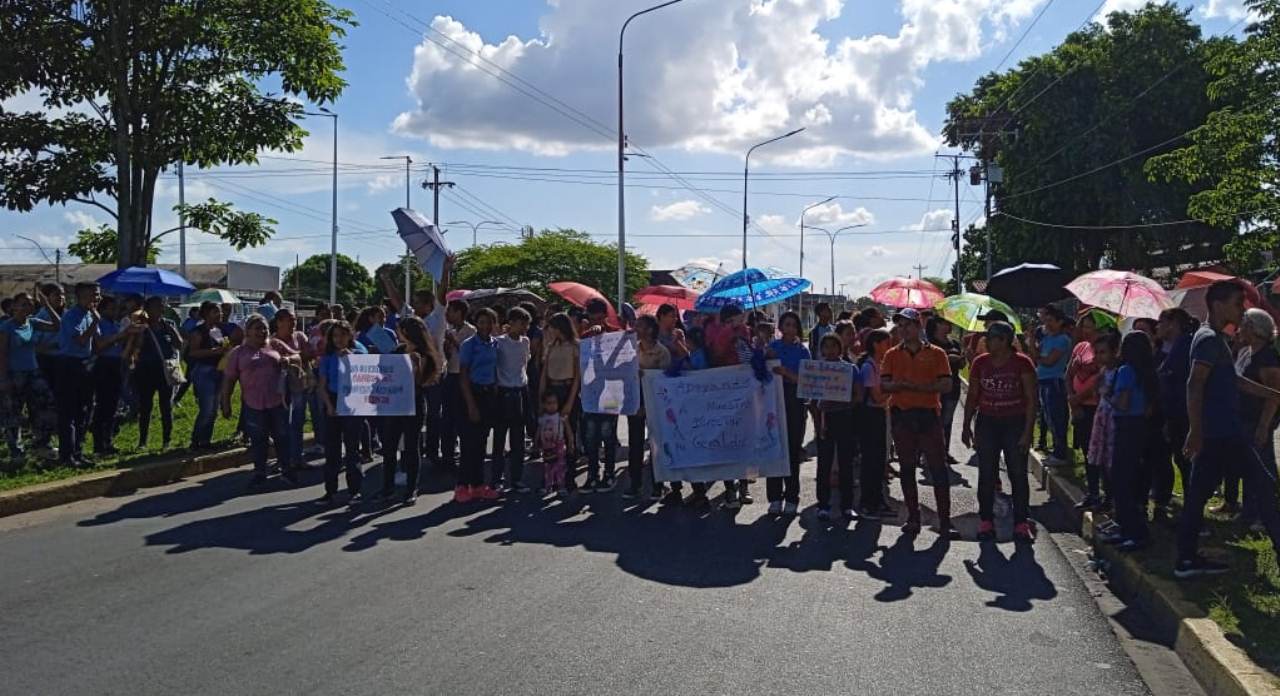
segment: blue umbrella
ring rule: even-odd
[[[415,210],[404,208],[397,208],[391,213],[396,224],[398,233],[413,254],[422,270],[438,280],[441,276],[445,262],[450,253],[433,221],[429,220]]]
[[[783,301],[791,297],[801,294],[811,286],[811,282],[802,278],[769,274],[757,268],[748,268],[725,277],[719,280],[700,296],[695,305],[696,310],[702,312],[714,312],[727,305],[737,304],[746,309],[754,309]]]
[[[135,294],[145,296],[182,296],[195,292],[195,287],[179,274],[153,267],[134,266],[112,272],[98,279],[98,283],[104,290],[116,294]]]

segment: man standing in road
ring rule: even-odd
[[[101,296],[98,283],[85,282],[75,285],[76,305],[63,314],[58,336],[58,348],[56,362],[55,400],[57,413],[60,463],[65,466],[91,466],[92,462],[87,459],[82,452],[92,391],[85,388],[91,383],[90,362],[93,352],[95,336],[99,333],[99,316],[96,309]]]

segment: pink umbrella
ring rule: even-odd
[[[691,289],[680,286],[660,285],[654,285],[641,289],[634,294],[633,299],[639,304],[646,305],[650,304],[657,305],[668,303],[673,305],[680,310],[693,310],[696,302],[701,293]]]
[[[1131,272],[1110,270],[1101,270],[1081,275],[1064,287],[1083,303],[1110,311],[1124,317],[1158,319],[1161,311],[1177,306],[1166,290],[1153,280]]]
[[[597,290],[583,284],[571,281],[559,281],[548,284],[548,288],[567,301],[580,308],[585,308],[587,301],[594,299],[604,300],[606,307],[606,323],[610,328],[619,329],[622,325],[613,306],[605,296]]]
[[[936,286],[929,282],[921,279],[907,278],[893,278],[877,285],[869,294],[874,301],[887,306],[898,308],[928,309],[933,307],[936,303],[944,299],[944,295]]]

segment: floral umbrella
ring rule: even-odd
[[[1176,306],[1168,293],[1154,280],[1127,271],[1101,270],[1084,274],[1067,284],[1066,289],[1078,298],[1082,303],[1107,310],[1124,317],[1158,319],[1162,311]]]
[[[934,285],[922,279],[906,278],[899,277],[890,279],[881,283],[871,290],[869,294],[874,301],[890,307],[901,308],[930,309],[944,298],[944,294]]]
[[[1005,303],[985,295],[974,293],[965,293],[944,298],[933,306],[940,317],[965,331],[979,331],[984,329],[985,322],[980,318],[991,310],[997,310],[1005,314],[1018,333],[1022,332],[1020,321],[1011,307]]]
[[[698,298],[695,304],[695,309],[700,312],[715,312],[726,305],[735,304],[749,310],[777,303],[802,293],[811,286],[810,281],[795,277],[772,277],[760,269],[748,268],[720,279]]]

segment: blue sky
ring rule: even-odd
[[[652,157],[631,157],[627,202],[628,246],[648,257],[652,268],[667,268],[693,260],[741,264],[741,156],[749,145],[804,125],[806,133],[758,152],[752,161],[748,262],[798,271],[800,242],[797,223],[802,207],[834,195],[838,200],[809,213],[808,222],[830,228],[867,223],[836,242],[835,285],[856,296],[888,276],[912,274],[922,264],[926,275],[943,275],[950,265],[951,184],[935,175],[949,166],[934,159],[945,102],[999,63],[1031,25],[1006,64],[1047,50],[1087,19],[1099,0],[687,0],[634,22],[627,35],[627,132],[633,144]],[[603,240],[616,240],[614,65],[618,25],[644,0],[458,0],[454,1],[350,0],[360,23],[345,40],[349,88],[332,108],[340,114],[340,251],[372,267],[395,257],[400,247],[387,213],[404,202],[404,166],[378,157],[408,154],[414,159],[411,194],[414,207],[431,214],[431,194],[419,186],[431,162],[459,186],[441,197],[441,222],[496,220],[479,231],[481,244],[516,239],[515,224],[583,229]],[[231,258],[286,266],[328,249],[332,133],[328,118],[307,120],[311,135],[301,153],[267,153],[260,166],[187,172],[187,200],[214,196],[280,220],[276,239],[265,247],[238,253],[203,233],[189,234],[189,262],[219,262]],[[15,235],[31,237],[50,249],[66,246],[78,228],[106,220],[99,211],[73,205],[20,214],[0,211],[0,240],[9,262],[39,262],[41,254]],[[1240,19],[1240,0],[1187,1],[1208,34],[1225,32]],[[830,243],[819,233],[805,239],[805,274],[823,291],[830,285]],[[157,199],[157,230],[172,225],[177,181],[166,176]],[[961,187],[961,222],[981,216],[981,189]],[[471,244],[470,227],[444,224],[454,249]],[[166,238],[161,261],[177,261],[176,234]],[[1138,6],[1135,0],[1107,0],[1107,10]],[[681,172],[678,181],[658,169]]]

